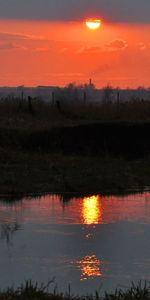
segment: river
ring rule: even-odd
[[[38,197],[29,197],[14,201],[11,201],[1,198],[0,205],[0,288],[5,288],[12,285],[16,287],[27,279],[31,279],[40,283],[46,283],[50,280],[54,280],[50,287],[51,291],[57,286],[58,291],[67,291],[69,288],[73,294],[80,294],[94,293],[96,290],[102,292],[106,290],[111,292],[116,288],[126,288],[130,286],[132,281],[137,282],[140,280],[150,280],[150,192],[131,194],[124,196],[108,196],[96,195],[79,197],[74,195],[73,196],[49,195]]]

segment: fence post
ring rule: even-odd
[[[28,107],[29,113],[33,114],[33,111],[32,100],[31,96],[28,96]]]
[[[84,92],[83,99],[85,105],[86,103],[87,97],[86,92],[85,90]]]
[[[53,90],[52,95],[52,106],[54,106],[55,102],[55,94]]]

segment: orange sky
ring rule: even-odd
[[[150,86],[150,25],[120,24],[106,24],[103,20],[102,27],[96,31],[91,31],[85,26],[84,22],[54,22],[30,21],[0,20],[0,87],[5,85],[12,86],[24,85],[26,86],[49,85],[58,85],[63,86],[70,82],[85,83],[91,78],[98,88],[109,83],[114,86],[125,87]]]

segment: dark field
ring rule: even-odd
[[[141,124],[129,123],[118,123],[118,124],[110,122],[111,123],[97,123],[89,124],[64,127],[54,127],[47,129],[32,129],[16,128],[18,129],[10,128],[0,128],[0,144],[1,148],[5,148],[12,150],[17,150],[22,152],[41,153],[43,154],[48,153],[52,153],[66,155],[81,155],[113,157],[121,157],[129,159],[137,159],[148,156],[150,152],[150,141],[149,137],[150,129],[150,123]]]
[[[0,166],[1,170],[0,183],[0,188],[1,194],[26,194],[34,192],[64,192],[68,191],[79,192],[114,192],[119,193],[128,190],[142,189],[150,184],[150,140],[149,136],[150,130],[150,104],[147,102],[131,103],[125,103],[118,106],[115,104],[103,105],[97,108],[86,106],[74,107],[68,106],[56,107],[51,107],[49,103],[45,103],[41,101],[34,101],[31,108],[26,101],[22,102],[18,100],[13,101],[8,100],[0,102]]]

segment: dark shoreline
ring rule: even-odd
[[[116,194],[123,193],[130,189],[137,190],[142,190],[146,186],[150,186],[150,123],[123,123],[125,122],[115,123],[111,122],[107,123],[96,123],[72,126],[60,127],[50,127],[47,129],[37,129],[33,121],[32,128],[25,129],[24,127],[14,128],[0,128],[0,166],[1,170],[0,183],[0,194],[19,195],[26,195],[34,192],[41,193],[50,192],[63,193],[67,192],[88,193],[98,193],[115,192]]]
[[[61,200],[65,203],[66,201],[66,203],[72,199],[75,198],[78,200],[80,198],[89,197],[94,195],[107,196],[126,197],[124,196],[131,195],[142,194],[148,192],[150,192],[150,187],[146,187],[148,188],[133,189],[129,189],[120,191],[112,191],[114,190],[106,191],[95,191],[87,193],[88,192],[81,192],[83,193],[75,192],[57,192],[53,191],[49,192],[38,192],[22,193],[0,194],[0,201],[10,202],[14,202],[22,200],[24,198],[29,198],[27,199],[35,198],[39,199],[38,198],[51,195],[56,195],[61,197]]]

